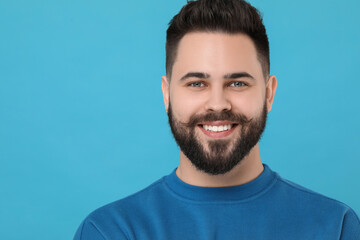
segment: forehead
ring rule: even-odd
[[[187,34],[180,40],[175,61],[173,67],[173,76],[176,80],[176,75],[191,71],[196,71],[209,73],[211,75],[222,75],[234,72],[245,71],[251,73],[252,75],[261,77],[262,72],[260,62],[258,61],[257,54],[253,41],[246,34],[231,34],[215,32],[192,32]]]

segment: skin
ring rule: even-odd
[[[170,100],[174,117],[182,122],[188,122],[192,115],[214,111],[231,111],[244,114],[249,118],[258,117],[266,103],[268,112],[271,110],[277,85],[276,77],[272,75],[265,78],[252,40],[245,34],[230,34],[215,32],[192,32],[185,35],[179,42],[178,53],[173,66],[171,80],[166,76],[162,76],[162,91],[166,111],[168,111]],[[176,172],[177,176],[183,181],[191,185],[209,187],[221,187],[241,185],[251,181],[260,175],[263,170],[258,142],[240,163],[227,173],[218,175],[211,175],[198,170],[192,164],[190,160],[180,150],[180,162]],[[208,141],[215,139],[203,133],[200,127],[195,127],[195,134],[206,150]],[[225,78],[234,73],[247,73],[252,77]],[[241,131],[241,126],[237,126],[230,135],[224,137],[224,139],[234,139],[234,135]],[[183,77],[190,72],[203,73],[204,76]],[[231,140],[228,148],[232,147]]]

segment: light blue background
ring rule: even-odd
[[[172,0],[140,1],[31,0],[0,1],[0,239],[71,239],[79,224],[89,212],[103,205],[138,191],[174,169],[178,163],[178,149],[172,138],[163,105],[160,87],[161,76],[165,74],[165,34],[167,23],[185,2]],[[359,57],[360,53],[359,12],[360,5],[358,0],[336,1],[319,1],[255,0],[251,2],[263,12],[271,46],[271,73],[278,76],[278,88],[275,101],[261,145],[262,160],[283,176],[304,186],[346,203],[360,214],[360,142]]]

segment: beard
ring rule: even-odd
[[[232,113],[231,111],[221,112],[211,112],[204,114],[192,115],[188,123],[182,123],[174,117],[170,102],[169,106],[168,113],[169,124],[174,137],[181,150],[197,169],[211,175],[215,175],[227,173],[240,163],[242,159],[247,156],[253,147],[258,143],[265,128],[267,116],[267,107],[265,102],[261,113],[257,116],[249,120],[245,115]],[[236,123],[234,127],[240,128],[240,130],[235,129],[238,133],[232,132],[234,136],[230,139],[224,139],[208,140],[206,143],[202,144],[196,134],[195,130],[201,122],[210,122],[213,121],[228,121]]]

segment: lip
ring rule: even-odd
[[[203,133],[207,136],[211,138],[217,139],[224,138],[230,135],[238,126],[238,124],[234,124],[233,122],[225,121],[217,121],[215,122],[204,122],[198,125],[198,126]],[[206,130],[201,126],[204,125],[210,125],[215,126],[228,125],[235,125],[229,130],[224,131],[220,132],[214,132]]]
[[[235,122],[225,121],[215,121],[211,122],[202,122],[198,124],[201,125],[207,125],[216,126],[227,125],[231,124],[230,125],[236,124]]]

